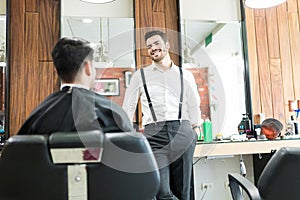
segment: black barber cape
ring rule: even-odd
[[[81,88],[73,87],[65,87],[61,90],[50,95],[32,112],[19,131],[18,134],[50,134],[57,131],[74,131],[101,130],[104,132],[128,132],[134,130],[128,117],[121,107],[105,97],[92,91]]]

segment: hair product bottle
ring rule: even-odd
[[[213,141],[212,130],[212,124],[210,120],[208,119],[206,119],[203,123],[203,128],[204,138],[204,142],[211,142]]]

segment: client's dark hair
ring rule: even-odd
[[[86,60],[92,61],[93,60],[93,56],[94,50],[89,46],[89,42],[82,40],[77,39],[61,38],[56,44],[52,52],[52,55],[53,61],[59,77],[66,82],[69,83],[74,81],[78,72],[82,65]]]

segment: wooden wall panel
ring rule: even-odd
[[[27,75],[25,70],[24,57],[24,50],[25,42],[24,44],[25,34],[25,14],[24,16],[25,8],[25,1],[14,0],[10,0],[10,5],[8,13],[10,14],[9,41],[9,71],[10,75],[9,96],[9,123],[8,132],[12,135],[16,132],[25,119],[25,89],[24,87],[26,83],[24,79]]]
[[[260,84],[260,92],[262,111],[264,113],[268,116],[272,116],[273,114],[272,105],[271,84],[270,75],[269,62],[268,45],[266,29],[266,22],[265,18],[261,17],[256,17],[255,19],[257,32],[261,33],[258,37],[258,34],[256,40],[258,48],[257,49],[257,54],[259,70]]]
[[[272,58],[279,58],[279,52],[280,48],[279,47],[278,34],[278,30],[277,26],[274,26],[274,24],[277,24],[277,12],[276,7],[274,7],[269,9],[269,12],[266,13],[266,18],[267,32],[268,46],[269,57]]]
[[[283,93],[282,80],[280,60],[280,51],[278,35],[277,11],[277,7],[271,7],[267,13],[266,11],[267,33],[268,48],[269,58],[270,74],[272,101],[272,105],[273,117],[277,118],[278,120],[283,121],[285,120],[284,113],[284,104]]]
[[[250,70],[250,79],[252,100],[253,116],[257,115],[261,112],[266,113],[266,117],[275,117],[285,124],[290,115],[295,113],[290,113],[288,109],[288,100],[300,99],[300,87],[297,78],[300,73],[300,49],[299,16],[300,0],[288,0],[287,2],[272,8],[262,9],[252,9],[245,7],[247,31],[249,64]]]
[[[165,28],[166,26],[166,24],[165,20],[153,20],[152,27],[154,27],[161,30],[161,31],[166,32]],[[159,12],[153,12],[152,14],[152,18],[155,19],[165,19],[165,13]]]
[[[178,28],[178,19],[179,19],[177,11],[178,2],[175,0],[163,0],[165,1],[159,0],[135,0],[135,24],[137,29],[139,29],[136,39],[141,41],[137,41],[137,47],[141,51],[139,55],[144,56],[148,56],[147,50],[145,48],[144,38],[144,34],[149,30],[155,28],[159,28],[163,31],[165,31],[169,38],[171,45],[171,51],[178,53],[178,34],[174,35],[174,29],[177,34]],[[177,65],[179,64],[178,60],[178,54],[171,57]],[[163,6],[163,8],[158,8],[159,6]]]
[[[281,72],[280,59],[276,59],[270,58],[270,66],[271,82],[272,102],[273,113],[273,117],[281,121],[285,121],[284,103],[283,93],[282,78]]]
[[[25,2],[26,12],[38,12],[39,8],[39,0],[26,0]]]
[[[38,78],[40,82],[39,91],[39,97],[40,101],[44,100],[48,95],[59,88],[59,83],[55,68],[53,62],[40,62],[39,65],[39,73],[41,74]],[[53,89],[54,88],[49,86],[53,86],[55,87],[54,91]]]
[[[152,9],[153,8],[152,4],[152,0],[145,0],[138,3],[139,7],[136,7],[136,13],[139,13],[140,19],[137,19],[139,20],[135,22],[136,28],[138,29],[137,32],[139,32],[138,37],[137,36],[136,40],[139,40],[139,45],[140,55],[142,56],[146,56],[148,55],[147,50],[145,47],[144,36],[147,31],[149,31],[152,26],[152,18],[153,14]],[[137,20],[136,17],[135,20]],[[139,24],[136,23],[139,22]]]
[[[300,2],[297,3],[298,6],[297,7],[298,11],[300,11]],[[300,12],[298,12],[298,17],[300,22]],[[299,26],[299,28],[300,28],[300,27]]]
[[[166,15],[165,18],[166,22],[166,26],[167,30],[166,30],[168,37],[169,35],[169,40],[171,45],[170,50],[170,55],[173,61],[176,65],[179,65],[179,56],[181,53],[179,46],[179,42],[180,34],[178,31],[179,30],[178,23],[179,18],[178,7],[179,6],[177,0],[165,0],[166,12],[165,10]]]
[[[289,29],[286,9],[286,4],[282,4],[277,7],[278,32],[279,44],[281,50],[280,51],[281,66],[282,76],[282,82],[283,92],[285,117],[289,116],[288,101],[289,100],[294,99],[294,90],[292,74],[291,54],[290,50],[290,46],[289,33],[287,30]],[[284,119],[283,122],[285,121]]]
[[[39,97],[39,88],[35,86],[40,83],[40,80],[37,78],[41,75],[39,71],[38,54],[35,52],[38,52],[38,43],[39,37],[38,39],[39,21],[39,14],[37,13],[26,13],[25,16],[25,39],[24,58],[25,74],[28,75],[24,77],[25,83],[24,88],[26,92],[25,95],[25,115],[28,116],[32,110],[32,108],[35,108],[40,100]],[[33,97],[37,99],[39,101],[30,101]],[[31,37],[36,37],[36,40],[32,40]]]
[[[8,131],[10,136],[16,134],[20,127],[24,122],[32,110],[53,91],[58,89],[58,80],[54,70],[51,55],[51,51],[55,43],[60,36],[60,1],[54,0],[45,0],[41,1],[37,0],[10,0],[8,11],[10,20],[9,35],[9,63],[10,75],[9,80],[10,84],[9,88],[10,92],[9,97],[9,124]]]
[[[60,0],[53,0],[52,3],[52,11],[51,9],[52,15],[52,30],[51,28],[52,36],[52,42],[53,43],[49,44],[49,55],[51,55],[52,50],[58,40],[59,40],[60,36],[60,32],[61,10],[60,6],[61,8]],[[52,86],[52,88],[50,88],[52,92],[58,90],[60,85],[60,82],[52,61],[52,55],[51,58],[50,62],[47,62],[48,64],[47,68],[50,67],[48,70],[50,74],[48,75],[52,77],[52,80],[44,81],[43,82],[43,83],[47,83],[41,86],[43,87],[41,89],[44,91],[49,91],[46,89],[49,89],[49,86]],[[45,93],[42,92],[42,97],[46,97],[49,92]],[[49,82],[47,81],[51,81],[52,85],[47,84]],[[46,76],[42,77],[48,79],[48,77]],[[42,73],[44,74],[48,74],[46,70],[46,73]]]
[[[287,11],[291,13],[292,12],[297,13],[298,11],[297,7],[298,9],[298,6],[297,5],[299,1],[297,0],[287,0],[287,9],[288,7]]]
[[[293,77],[294,85],[299,87],[294,87],[294,95],[295,99],[300,99],[300,94],[299,79],[298,79],[300,72],[300,42],[299,38],[300,36],[299,31],[299,27],[298,14],[293,12],[292,13],[288,13],[288,17],[290,34],[291,54],[292,61],[293,73],[292,72]]]
[[[52,60],[51,55],[51,51],[56,41],[56,37],[54,35],[56,26],[53,25],[58,23],[57,22],[53,22],[54,19],[58,20],[57,19],[55,15],[58,12],[54,12],[54,9],[58,9],[54,6],[54,2],[51,0],[43,0],[45,1],[40,1],[40,9],[39,14],[40,18],[39,41],[39,58],[42,62],[42,60],[46,61],[50,61]]]
[[[259,97],[260,97],[260,90],[259,75],[257,59],[256,41],[255,22],[254,11],[253,9],[249,9],[245,8],[246,21],[247,39],[248,43],[249,65],[250,67],[249,74],[251,82],[250,92],[251,92],[253,98],[251,99],[256,102],[252,104],[252,111],[254,115],[258,115],[261,111],[261,101]],[[260,123],[258,122],[253,122],[256,123]],[[253,118],[256,119],[256,117]]]
[[[165,1],[163,0],[154,0],[153,3],[153,9],[151,9],[155,12],[165,12]]]
[[[151,64],[151,59],[149,59],[147,51],[145,47],[144,35],[147,31],[158,27],[162,30],[165,31],[169,39],[172,51],[172,52],[179,52],[178,47],[179,47],[178,30],[179,30],[178,26],[179,14],[177,11],[178,1],[176,0],[135,0],[135,14],[136,36],[136,63],[138,68]],[[178,64],[179,58],[178,53],[176,55],[173,53],[172,58],[176,64]],[[141,128],[141,113],[139,108],[138,116]]]

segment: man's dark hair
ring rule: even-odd
[[[87,60],[91,61],[93,60],[93,56],[94,50],[89,46],[89,42],[82,40],[77,39],[61,38],[56,44],[52,52],[52,56],[59,78],[68,83],[72,82],[75,80],[77,73],[81,67],[83,63]]]
[[[151,30],[153,31],[149,31],[145,34],[144,39],[145,37],[145,43],[147,40],[148,39],[153,36],[158,35],[162,38],[165,43],[169,40],[168,39],[165,33],[161,31],[157,30]]]
[[[267,119],[266,119],[262,122],[261,127],[261,128],[265,128],[267,129],[276,131],[277,133],[281,133],[281,132],[283,128],[283,124],[278,120],[274,118],[269,118]]]

